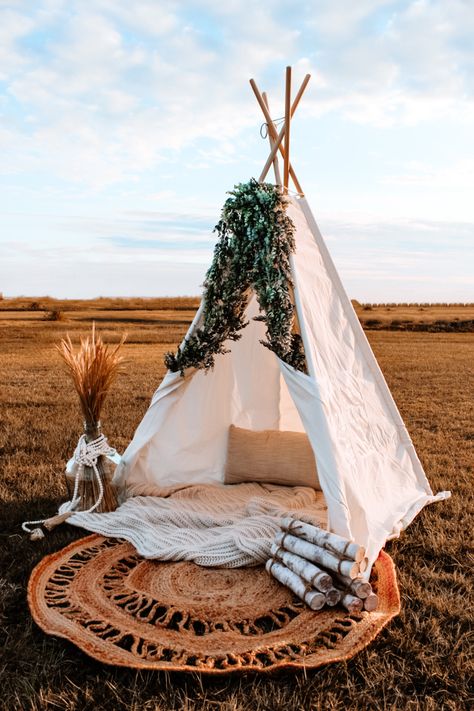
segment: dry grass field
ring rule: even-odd
[[[361,304],[353,302],[358,316],[366,330],[395,330],[427,332],[474,332],[474,304],[458,304],[454,305],[440,304]]]
[[[41,542],[33,543],[21,533],[21,521],[52,514],[66,495],[62,472],[81,432],[81,420],[75,395],[54,346],[66,332],[75,340],[89,329],[92,318],[107,341],[116,341],[127,331],[126,372],[120,376],[105,407],[103,426],[111,442],[121,451],[131,438],[164,371],[163,353],[179,341],[191,320],[195,299],[178,303],[144,300],[83,304],[44,304],[45,310],[64,312],[66,321],[44,321],[42,311],[4,300],[0,305],[0,535],[0,710],[11,711],[54,709],[156,711],[201,709],[207,711],[303,711],[355,709],[453,710],[473,708],[472,616],[474,611],[472,541],[474,442],[473,402],[474,392],[474,334],[382,329],[370,330],[368,336],[408,427],[434,490],[452,489],[451,500],[426,508],[402,537],[386,546],[397,567],[403,610],[368,648],[349,662],[323,668],[315,673],[207,679],[193,676],[138,672],[99,665],[66,641],[45,636],[32,621],[27,607],[25,590],[31,568],[44,556],[83,534],[67,524]],[[362,319],[413,320],[420,306],[357,308]],[[468,320],[474,317],[473,306],[428,308],[418,312],[418,320]]]

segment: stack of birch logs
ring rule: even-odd
[[[378,603],[378,597],[372,590],[370,583],[363,580],[361,576],[367,568],[368,560],[365,556],[365,549],[355,543],[320,528],[305,520],[298,519],[288,516],[282,519],[281,526],[282,530],[276,536],[271,549],[272,557],[267,561],[266,570],[307,604],[313,610],[319,610],[326,605],[333,606],[339,603],[349,612],[372,611],[376,610]]]

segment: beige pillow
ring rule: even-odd
[[[272,430],[254,431],[241,428],[231,425],[229,429],[229,434],[224,484],[234,484],[244,482],[253,482],[292,486],[306,486],[315,489],[320,489],[314,454],[306,434],[297,432]]]

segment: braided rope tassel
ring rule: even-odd
[[[96,478],[99,489],[99,494],[94,504],[88,509],[81,513],[91,513],[97,509],[103,500],[104,490],[102,479],[97,465],[100,455],[111,456],[116,455],[116,450],[109,445],[106,437],[102,434],[94,440],[88,442],[84,433],[79,439],[73,457],[74,460],[78,465],[75,476],[73,494],[71,500],[64,503],[58,508],[58,515],[47,519],[27,521],[22,523],[22,530],[29,533],[32,540],[38,540],[45,537],[44,531],[37,525],[45,525],[46,528],[51,528],[65,520],[73,513],[80,501],[80,497],[78,495],[79,483],[84,467],[88,466],[92,469]],[[34,530],[30,526],[35,526]]]

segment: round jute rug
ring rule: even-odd
[[[281,668],[312,668],[349,658],[365,647],[401,608],[394,566],[390,557],[382,551],[374,567],[372,582],[380,601],[377,612],[350,614],[338,607],[313,612],[289,591],[267,574],[263,567],[231,569],[204,568],[189,562],[165,563],[141,558],[129,543],[93,534],[43,559],[32,572],[28,588],[28,599],[33,618],[45,632],[68,639],[89,655],[104,663],[129,667],[224,674],[234,671],[271,671]]]

